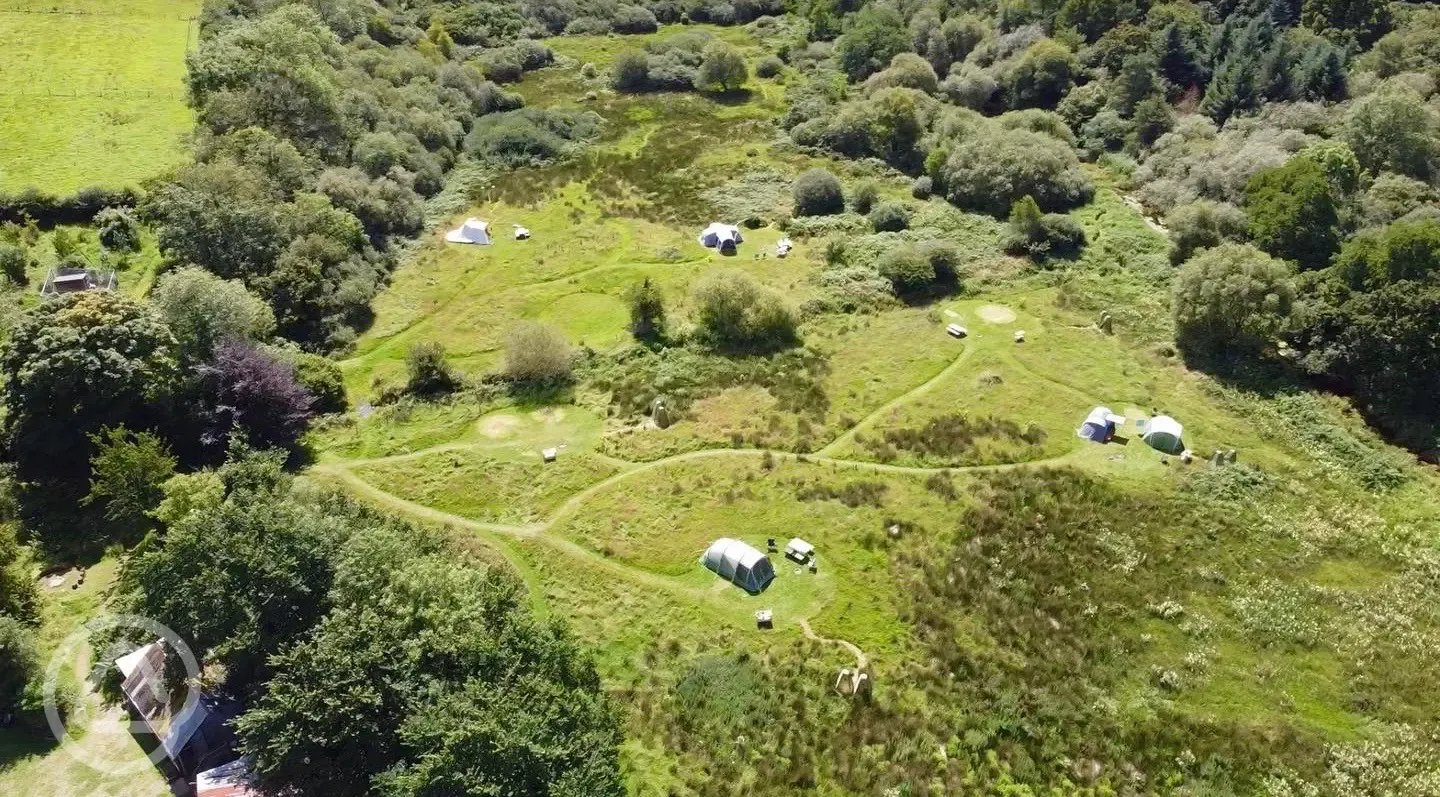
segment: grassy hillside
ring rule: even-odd
[[[914,216],[962,251],[968,267],[965,292],[929,303],[858,315],[814,314],[801,326],[806,350],[742,363],[682,352],[612,358],[627,345],[624,291],[644,276],[657,283],[683,326],[691,283],[722,265],[741,269],[798,304],[816,294],[825,237],[803,238],[791,258],[760,257],[782,233],[771,226],[749,232],[738,256],[725,259],[693,242],[703,223],[751,209],[771,219],[788,205],[789,179],[819,161],[774,139],[781,85],[752,78],[745,93],[717,99],[688,95],[614,96],[604,86],[604,68],[634,38],[568,37],[550,43],[571,61],[529,76],[518,86],[532,104],[591,107],[607,118],[607,137],[577,162],[514,173],[477,186],[464,213],[489,219],[501,234],[493,247],[455,248],[432,236],[377,303],[376,322],[344,365],[353,399],[400,380],[411,343],[443,341],[457,367],[475,374],[498,363],[505,328],[517,318],[545,319],[593,351],[573,393],[548,410],[493,393],[383,408],[367,419],[338,421],[312,437],[321,459],[309,476],[493,549],[513,565],[542,611],[564,619],[598,651],[607,683],[628,712],[624,763],[632,794],[854,794],[1033,793],[1014,784],[1046,785],[1060,793],[1281,793],[1304,780],[1327,793],[1419,793],[1437,774],[1427,736],[1440,719],[1432,694],[1440,619],[1433,605],[1440,486],[1433,473],[1381,442],[1338,402],[1292,388],[1254,390],[1188,371],[1169,350],[1165,245],[1097,169],[1098,197],[1075,214],[1091,242],[1081,259],[1053,272],[1001,253],[995,221],[957,211],[937,199],[912,201]],[[697,560],[712,539],[732,535],[758,546],[796,534],[818,546],[816,574],[775,557],[779,578],[763,595],[749,596],[713,577]],[[1137,420],[1161,411],[1178,417],[1201,460],[1189,465],[1144,446],[1131,422],[1111,446],[1079,441],[1072,430],[1099,404]],[[907,181],[861,163],[826,163],[848,181],[870,174],[888,196],[908,198]],[[840,668],[859,666],[875,678],[871,700],[844,698],[830,689]],[[679,421],[663,431],[637,417],[655,390],[679,400]],[[1237,449],[1239,464],[1212,467],[1202,457],[1218,449]],[[756,630],[753,611],[774,609],[776,630]],[[563,445],[559,464],[542,465],[538,450]],[[1095,325],[1102,308],[1118,319],[1113,335]],[[508,240],[512,222],[532,229],[530,242]],[[950,322],[969,328],[964,341],[944,334]],[[740,29],[723,36],[751,47]]]
[[[51,194],[64,194],[86,185],[129,186],[184,159],[183,140],[194,120],[184,101],[184,54],[196,31],[191,20],[199,11],[200,0],[61,0],[6,0],[0,4],[0,190],[15,191],[32,186]]]

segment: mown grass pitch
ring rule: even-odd
[[[196,33],[192,18],[198,13],[201,0],[3,0],[0,4],[0,191],[17,191],[31,186],[50,194],[64,194],[89,185],[116,187],[131,185],[183,160],[185,152],[184,138],[193,125],[193,115],[185,104],[185,52]]]

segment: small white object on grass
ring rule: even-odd
[[[968,330],[964,327],[958,324],[949,324],[946,329],[947,333],[956,338],[965,338],[968,334]]]
[[[551,448],[542,449],[542,457],[544,462],[548,463],[556,461],[558,454],[558,449],[553,447]]]
[[[1025,330],[1017,330],[1014,334],[1014,341],[1017,343],[1021,343],[1025,341]]]

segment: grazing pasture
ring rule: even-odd
[[[193,21],[202,3],[195,0],[6,0],[0,4],[0,190],[13,192],[28,188],[61,195],[92,185],[115,187],[132,185],[184,160],[186,139],[194,120],[185,102],[185,55],[197,32]]]

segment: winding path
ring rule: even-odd
[[[869,661],[867,654],[855,644],[842,639],[833,639],[821,636],[815,633],[806,619],[801,618],[798,622],[805,637],[818,642],[842,646],[848,650],[855,656],[857,671],[866,671]]]
[[[598,456],[621,470],[566,499],[540,523],[510,524],[481,521],[449,513],[393,495],[360,477],[351,469],[367,465],[408,461],[447,451],[487,448],[484,443],[446,443],[398,455],[358,459],[328,458],[310,468],[312,475],[337,482],[357,496],[388,509],[440,526],[466,529],[481,536],[523,576],[534,602],[543,602],[538,574],[509,545],[516,540],[537,542],[562,555],[584,561],[612,575],[688,601],[716,605],[719,598],[715,593],[683,584],[674,579],[610,557],[551,532],[578,511],[593,497],[627,480],[659,469],[686,462],[722,458],[759,458],[768,455],[778,459],[889,474],[932,474],[942,472],[987,472],[1063,463],[1075,452],[1035,461],[952,467],[917,467],[839,458],[832,455],[898,407],[933,389],[965,364],[978,347],[969,345],[952,361],[920,385],[886,402],[812,455],[752,449],[703,449],[639,463],[604,455]],[[804,617],[797,621],[806,638],[843,647],[853,654],[861,671],[869,665],[867,653],[849,641],[818,636]],[[1068,390],[1082,391],[1059,380],[1037,374],[1012,355],[1006,358],[1022,369]]]

